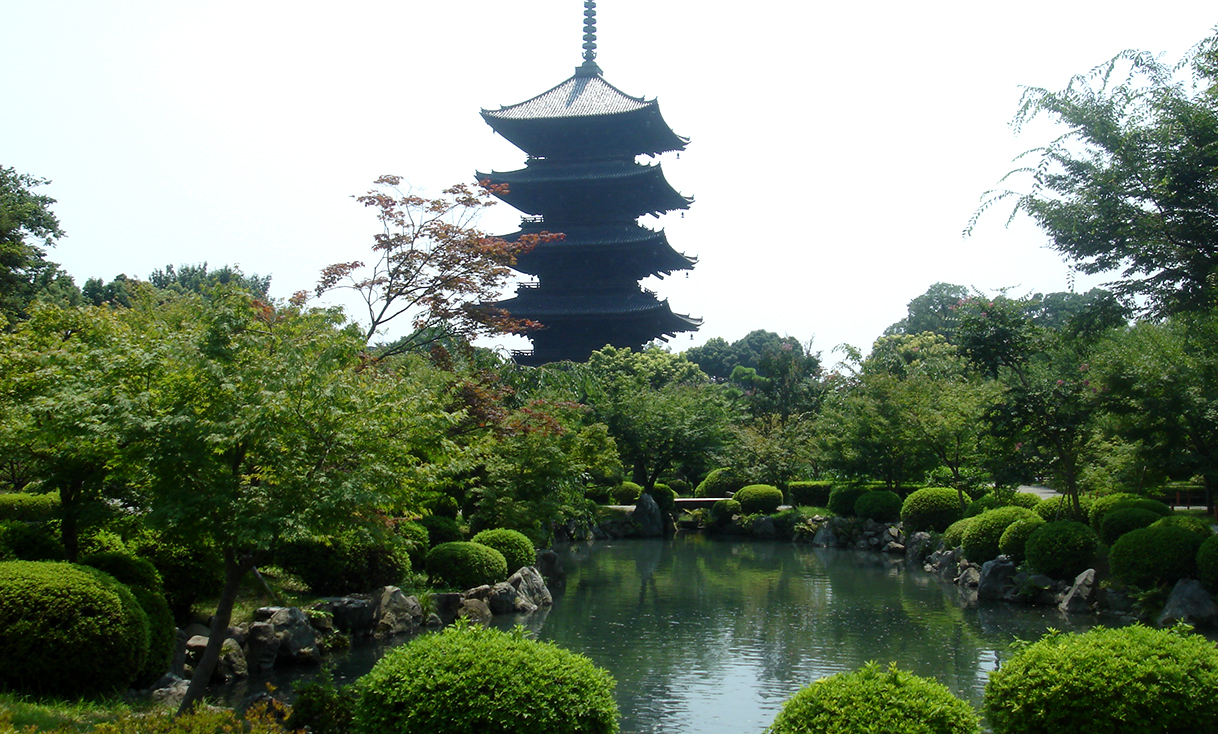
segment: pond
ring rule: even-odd
[[[1092,625],[1091,617],[1068,617],[1053,610],[1017,608],[1002,604],[970,605],[957,588],[917,569],[906,570],[902,559],[870,552],[815,548],[802,545],[717,539],[695,534],[679,534],[676,539],[606,541],[557,547],[569,576],[564,588],[556,589],[553,609],[516,620],[497,618],[499,627],[521,623],[543,639],[588,656],[615,676],[623,733],[736,734],[760,732],[770,724],[783,702],[810,681],[875,660],[937,679],[978,708],[988,673],[1004,658],[1013,639],[1037,639],[1047,627],[1081,631]],[[358,644],[336,662],[335,679],[346,683],[364,674],[386,649],[384,642]],[[229,700],[262,687],[257,679],[226,693]],[[294,671],[280,671],[273,682],[290,687]]]

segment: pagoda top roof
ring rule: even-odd
[[[598,75],[576,75],[545,92],[521,103],[501,107],[497,110],[482,109],[483,117],[516,120],[595,116],[620,114],[657,106],[657,101],[627,95]]]

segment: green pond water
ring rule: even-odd
[[[786,543],[724,540],[684,533],[675,539],[606,541],[557,547],[568,575],[565,587],[555,590],[554,608],[516,619],[496,618],[497,627],[521,623],[541,638],[586,655],[615,676],[623,733],[755,734],[769,725],[784,701],[810,681],[877,660],[938,680],[978,708],[986,680],[1016,638],[1036,639],[1049,627],[1080,631],[1092,625],[1091,617],[1068,617],[1053,610],[1020,608],[990,601],[978,607],[957,588],[895,558],[871,552],[824,549]],[[337,660],[336,679],[348,683],[367,671],[388,645],[369,642],[357,645]],[[287,687],[313,671],[276,671],[275,684]],[[263,687],[259,679],[227,691],[228,700]]]

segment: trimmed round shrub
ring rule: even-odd
[[[949,525],[963,518],[963,512],[958,491],[954,488],[938,487],[929,487],[912,492],[902,503],[900,516],[907,534],[920,531],[944,532]]]
[[[824,480],[816,481],[797,481],[788,483],[787,494],[789,504],[800,507],[827,507],[829,498],[832,488],[832,482]]]
[[[111,693],[125,689],[136,679],[147,658],[149,643],[149,625],[147,617],[128,588],[94,568],[58,562],[11,561],[0,564],[0,687],[42,694],[78,696],[93,693]]]
[[[502,553],[494,549],[479,543],[461,542],[443,543],[432,548],[427,555],[427,571],[434,583],[464,590],[505,580],[508,576],[507,563]]]
[[[1071,580],[1091,566],[1098,543],[1097,535],[1085,524],[1073,521],[1057,521],[1046,523],[1035,530],[1025,543],[1025,559],[1034,570],[1055,579]]]
[[[43,522],[54,519],[58,516],[61,505],[59,491],[45,493],[26,493],[22,492],[8,493],[0,493],[0,520],[17,520],[29,522]]]
[[[645,492],[653,498],[662,513],[672,516],[675,512],[675,500],[676,494],[671,488],[664,484],[658,483],[653,487]]]
[[[129,587],[141,587],[159,593],[163,593],[163,584],[160,574],[152,563],[145,558],[123,553],[103,552],[84,556],[78,561],[82,565],[86,565],[103,571]]]
[[[710,511],[712,520],[717,523],[725,523],[729,521],[736,515],[741,514],[741,505],[736,499],[722,499],[715,502],[712,506]]]
[[[137,555],[150,561],[156,568],[162,579],[164,594],[176,621],[184,626],[190,621],[192,605],[198,599],[219,594],[223,583],[223,564],[221,554],[211,545],[202,545],[193,547],[167,541],[154,534],[145,534],[133,540],[131,544]]]
[[[335,536],[317,536],[289,541],[280,547],[276,556],[278,564],[286,570],[299,576],[314,594],[322,596],[337,596],[349,593],[360,593],[384,586],[401,584],[412,568],[407,540],[391,533],[379,538],[364,530],[354,530]]]
[[[666,484],[674,493],[676,497],[686,496],[690,490],[690,486],[689,482],[683,479],[677,478],[669,480]]]
[[[969,518],[975,517],[989,510],[996,509],[1003,505],[995,494],[990,492],[969,503],[964,512],[964,517]]]
[[[746,486],[737,491],[732,499],[739,501],[743,514],[773,514],[783,502],[782,492],[776,486],[761,484],[755,484]]]
[[[1105,544],[1110,545],[1123,535],[1133,530],[1150,526],[1163,517],[1155,512],[1137,507],[1119,507],[1105,514],[1098,533],[1099,537]]]
[[[973,518],[963,518],[948,526],[944,531],[941,538],[945,549],[953,549],[961,546],[963,541],[963,534],[973,522]]]
[[[769,729],[769,734],[853,734],[864,731],[879,734],[973,734],[980,731],[978,716],[969,704],[957,698],[942,684],[932,678],[922,677],[897,669],[893,663],[886,669],[872,661],[856,671],[841,673],[819,680],[803,688],[785,703]]]
[[[854,508],[854,515],[863,519],[870,519],[879,523],[894,523],[900,519],[902,506],[902,498],[894,492],[887,490],[876,490],[864,493],[856,501]]]
[[[1119,510],[1133,508],[1146,510],[1154,513],[1161,517],[1165,517],[1173,514],[1173,510],[1167,505],[1161,501],[1147,498],[1138,498],[1138,499],[1123,501],[1110,508],[1109,513]]]
[[[1014,492],[1008,499],[1006,504],[1031,509],[1035,508],[1041,500],[1039,496],[1033,493],[1027,492]]]
[[[989,675],[983,705],[994,734],[1056,734],[1060,732],[1218,732],[1218,649],[1201,635],[1158,630],[1136,625],[1117,629],[1097,627],[1083,634],[1051,632],[1018,652]]]
[[[744,481],[740,479],[731,468],[719,468],[710,471],[694,490],[694,497],[730,497],[738,490],[744,486]]]
[[[625,481],[613,489],[611,493],[616,504],[621,505],[632,505],[636,503],[643,489],[640,485],[629,481]]]
[[[507,564],[508,574],[513,573],[521,568],[536,565],[536,551],[531,540],[519,531],[503,528],[480,531],[472,538],[472,542],[481,544],[499,551],[505,558]]]
[[[869,490],[863,487],[835,487],[830,493],[827,507],[832,513],[841,517],[848,517],[853,516],[855,504],[860,497]]]
[[[614,681],[610,675],[587,658],[549,643],[528,639],[523,631],[518,633],[477,626],[453,625],[440,633],[421,636],[385,655],[368,674],[356,681],[358,696],[352,723],[354,734],[400,734],[492,731],[501,734],[615,734],[619,731],[617,706],[613,697]]]
[[[1150,526],[1173,526],[1182,528],[1198,534],[1202,538],[1203,542],[1214,534],[1210,519],[1189,515],[1173,514],[1159,518]]]
[[[1123,535],[1109,549],[1109,564],[1113,575],[1129,584],[1146,590],[1164,584],[1170,585],[1183,578],[1192,578],[1196,572],[1196,559],[1202,540],[1197,534],[1179,527],[1163,526],[1137,529]]]
[[[983,513],[970,519],[970,524],[964,531],[961,542],[965,558],[974,563],[980,564],[997,557],[1000,553],[1000,541],[1003,533],[1013,522],[1035,515],[1032,511],[1026,508],[1014,506],[1003,506]]]
[[[1092,497],[1080,497],[1080,513],[1074,513],[1072,500],[1068,496],[1062,495],[1041,500],[1033,509],[1040,516],[1048,522],[1060,520],[1072,520],[1085,523],[1089,522],[1089,511],[1092,504]]]
[[[1198,575],[1198,579],[1206,589],[1212,593],[1218,590],[1218,535],[1212,535],[1200,545],[1196,558],[1196,563]]]
[[[1124,502],[1140,499],[1138,495],[1127,493],[1115,493],[1095,498],[1088,509],[1088,520],[1092,528],[1098,532],[1101,527],[1104,516],[1118,505]]]
[[[149,645],[146,659],[134,682],[141,687],[145,684],[153,683],[170,670],[173,653],[176,645],[176,627],[172,613],[163,593],[138,586],[129,586],[130,591],[147,617],[149,626]]]
[[[1039,515],[1034,515],[1016,521],[1007,527],[1000,537],[999,546],[1000,554],[1008,556],[1014,563],[1022,563],[1026,556],[1025,547],[1028,539],[1036,529],[1046,523]]]
[[[33,523],[17,520],[0,521],[0,560],[59,561],[66,559],[66,553],[59,537],[50,530],[45,523]]]
[[[464,541],[464,535],[458,522],[454,519],[435,515],[427,515],[417,519],[418,523],[427,529],[429,546],[434,547],[443,543]]]

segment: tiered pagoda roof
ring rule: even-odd
[[[647,229],[636,223],[640,216],[687,209],[694,199],[681,195],[666,181],[660,166],[637,163],[636,157],[684,150],[689,140],[674,133],[662,119],[657,101],[629,96],[604,80],[595,58],[595,1],[585,0],[584,62],[570,79],[522,103],[480,113],[490,126],[529,155],[524,169],[504,172],[477,172],[478,179],[505,186],[496,196],[534,218],[523,221],[521,230],[504,239],[545,231],[564,234],[562,239],[547,240],[519,258],[515,269],[537,277],[537,282],[520,286],[515,297],[495,304],[516,317],[541,323],[544,328],[529,334],[535,350],[519,361],[536,364],[567,359],[581,361],[606,344],[639,349],[648,342],[699,328],[701,320],[674,313],[666,301],[639,287],[640,279],[691,269],[697,260],[674,251],[663,232]]]

